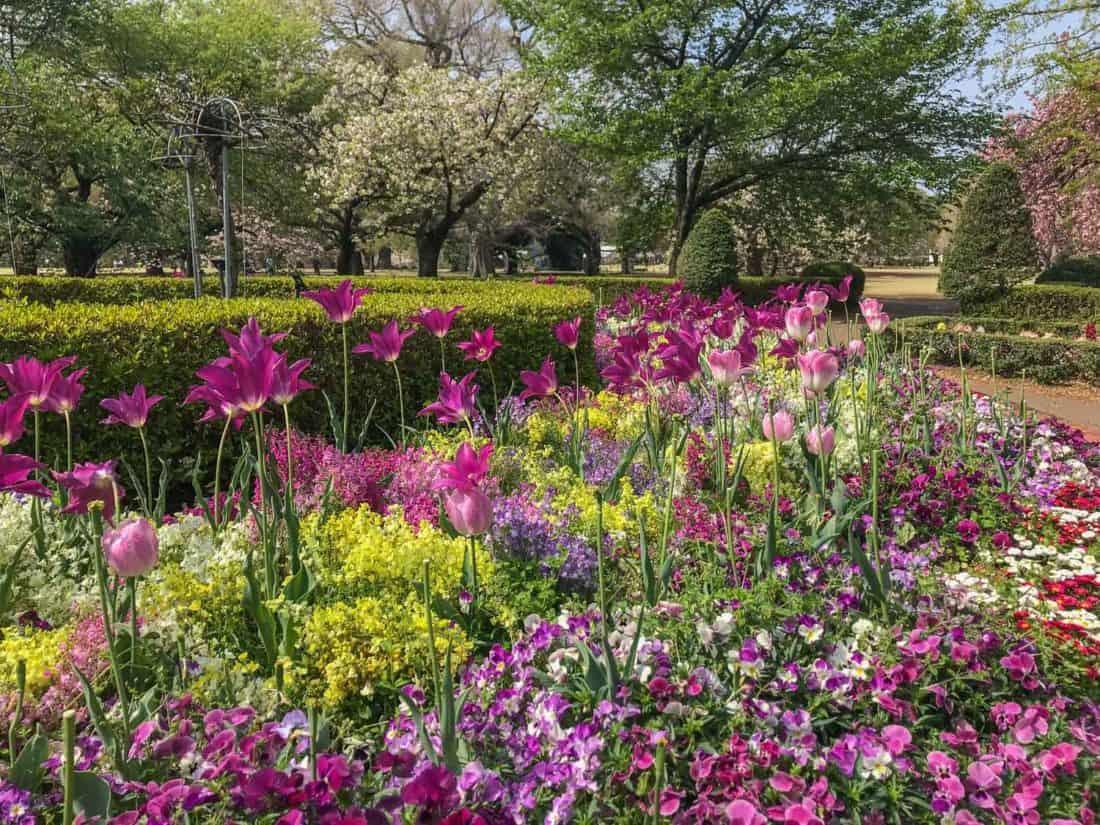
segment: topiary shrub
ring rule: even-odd
[[[1037,277],[1036,284],[1053,283],[1066,283],[1085,286],[1100,287],[1100,255],[1076,258],[1067,258],[1056,262]]]
[[[724,287],[737,285],[736,248],[734,234],[729,220],[717,211],[712,210],[704,213],[697,222],[684,245],[678,264],[677,273],[688,290],[704,296],[716,296]]]
[[[961,298],[1001,293],[1035,275],[1038,259],[1030,214],[1015,169],[1004,163],[997,163],[988,167],[978,179],[963,205],[954,234],[946,251],[939,281],[939,289],[945,296]]]
[[[850,261],[824,261],[811,263],[802,269],[801,278],[809,280],[839,280],[849,275],[853,277],[850,288],[849,304],[855,304],[863,294],[866,278],[864,270]]]

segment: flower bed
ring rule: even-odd
[[[48,476],[12,447],[0,456],[1,705],[10,736],[0,755],[0,820],[14,822],[218,823],[250,820],[287,825],[566,823],[1004,823],[1094,825],[1100,782],[1100,595],[1100,449],[1054,420],[1037,421],[959,390],[887,352],[882,307],[863,301],[864,335],[843,348],[823,348],[828,294],[790,290],[755,310],[726,295],[710,305],[674,289],[640,293],[589,318],[556,319],[541,367],[521,372],[516,389],[483,406],[490,384],[446,374],[432,403],[411,405],[392,448],[349,452],[343,432],[305,436],[292,427],[315,404],[319,365],[288,361],[295,342],[252,320],[221,338],[222,355],[200,371],[188,398],[205,404],[243,456],[176,514],[149,494],[152,470],[127,479],[81,445]],[[35,449],[23,416],[91,416],[76,363],[23,360],[0,367],[12,394],[0,404],[0,437],[24,452]],[[114,425],[139,444],[170,404],[141,390],[105,400]],[[399,367],[386,376],[399,399],[405,327],[371,328],[361,354]],[[315,296],[337,331],[367,312],[350,286]],[[574,382],[576,348],[589,339],[605,385],[588,390]],[[506,351],[480,330],[459,349],[485,369]],[[420,319],[448,348],[458,316],[437,310]]]
[[[1001,318],[971,317],[960,320],[956,318],[932,316],[905,319],[893,329],[893,339],[911,344],[915,352],[922,352],[931,364],[956,365],[960,363],[1007,376],[1021,376],[1044,383],[1054,383],[1077,380],[1100,385],[1100,348],[1095,325],[1091,323],[1039,323]]]

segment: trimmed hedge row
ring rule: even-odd
[[[0,304],[0,360],[7,362],[24,353],[46,360],[74,353],[88,370],[84,380],[88,390],[74,418],[78,459],[97,460],[122,455],[134,462],[139,456],[133,433],[122,427],[104,427],[95,423],[104,416],[98,401],[142,382],[150,392],[167,396],[150,417],[150,438],[158,454],[186,463],[201,447],[209,459],[220,434],[219,424],[197,425],[202,407],[181,405],[198,367],[226,351],[220,329],[237,328],[254,315],[265,331],[290,333],[279,348],[293,358],[307,357],[314,360],[305,378],[321,386],[338,405],[342,390],[342,346],[339,326],[329,322],[314,302],[273,299],[202,300],[154,302],[131,306],[62,304],[52,307]],[[459,377],[474,368],[454,346],[472,331],[492,324],[503,345],[494,356],[493,367],[502,395],[523,369],[537,369],[545,354],[556,358],[561,382],[572,381],[572,358],[554,339],[551,328],[558,321],[577,315],[591,317],[592,299],[585,290],[561,287],[554,289],[466,291],[447,346],[447,369]],[[372,402],[377,401],[373,420],[390,434],[397,435],[399,419],[393,369],[366,356],[353,356],[351,431],[357,434]],[[408,421],[437,393],[441,354],[437,340],[420,330],[407,341],[400,360]],[[407,318],[423,304],[422,294],[385,293],[366,297],[348,331],[353,346],[393,318]],[[319,391],[309,393],[292,410],[296,425],[309,432],[327,431],[329,413]],[[59,416],[44,417],[45,457],[63,454],[63,425]],[[579,353],[583,382],[596,382],[591,336],[582,336]],[[483,402],[492,403],[489,377],[479,370]],[[372,424],[372,441],[384,440]]]
[[[0,279],[0,300],[22,301],[50,306],[62,303],[123,304],[192,298],[192,286],[189,280],[166,277],[105,276],[92,279],[25,276],[13,276]],[[596,276],[554,276],[554,286],[538,286],[532,283],[532,275],[487,280],[464,278],[423,279],[412,277],[363,277],[353,279],[357,286],[369,286],[380,294],[422,295],[424,303],[430,303],[433,296],[464,304],[466,294],[496,294],[505,283],[510,291],[515,288],[548,289],[564,286],[582,287],[590,292],[597,304],[607,304],[645,285],[653,291],[666,287],[674,281],[668,277]],[[838,286],[844,276],[834,276],[818,278],[741,278],[735,286],[747,303],[754,304],[767,299],[776,287],[791,282],[825,283]],[[291,298],[295,295],[293,281],[286,277],[253,276],[242,280],[243,298]],[[333,276],[304,278],[310,288],[332,287],[344,279]],[[852,287],[850,304],[862,296],[862,282],[857,278]],[[206,293],[216,298],[216,282],[208,278]]]
[[[1008,377],[1024,377],[1043,383],[1055,383],[1077,380],[1100,386],[1100,342],[1073,340],[1082,331],[1080,326],[1066,323],[1037,325],[997,318],[966,318],[965,323],[973,327],[983,327],[984,332],[956,332],[953,327],[961,321],[953,317],[925,316],[899,320],[889,328],[895,342],[903,341],[913,346],[914,351],[929,353],[930,363],[957,367],[960,360],[960,341],[963,364],[988,371],[995,365],[998,374]],[[1022,338],[1018,333],[1025,330],[1056,333],[1054,338]]]
[[[1028,285],[1017,287],[1003,294],[979,298],[962,299],[961,308],[964,315],[1015,319],[1025,322],[1063,321],[1083,323],[1100,320],[1100,289],[1084,286],[1056,285]]]
[[[1042,272],[1036,279],[1036,284],[1050,284],[1059,283],[1074,284],[1082,286],[1100,287],[1100,256],[1090,256],[1078,258],[1069,258],[1055,263]]]

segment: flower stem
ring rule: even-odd
[[[215,472],[213,505],[214,523],[214,531],[216,534],[221,524],[219,516],[220,484],[222,460],[225,444],[232,421],[232,417],[227,415],[220,439],[217,452]]]
[[[395,361],[391,362],[395,375],[398,394],[398,401],[400,420],[400,442],[403,449],[406,445],[405,422],[405,417],[403,399],[403,391],[400,371]]]
[[[137,427],[139,435],[142,444],[144,456],[146,481],[147,510],[146,515],[152,518],[154,511],[154,503],[156,499],[153,492],[151,458],[147,438],[144,431],[144,427]]]
[[[62,771],[63,793],[63,825],[72,825],[74,818],[75,798],[74,794],[75,742],[75,710],[65,710],[62,717],[63,739],[63,758]]]
[[[71,472],[73,468],[72,430],[70,412],[66,410],[63,414],[65,422],[66,433],[67,461],[67,469]]]
[[[136,577],[129,577],[127,580],[127,585],[130,597],[130,628],[131,634],[130,665],[131,669],[135,666],[136,650],[138,635],[137,602]]]
[[[343,405],[342,434],[340,448],[342,452],[347,452],[348,430],[348,425],[350,413],[350,400],[349,379],[350,367],[347,323],[341,324],[343,347]]]
[[[291,500],[293,500],[294,494],[293,461],[292,454],[292,440],[291,425],[289,413],[289,405],[283,404],[287,457],[287,487]]]

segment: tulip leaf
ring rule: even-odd
[[[73,797],[76,813],[83,814],[86,819],[96,819],[105,820],[109,814],[111,798],[111,791],[107,782],[94,773],[87,771],[74,771],[72,775]]]
[[[25,744],[9,771],[8,781],[25,790],[34,792],[38,789],[43,773],[43,764],[49,755],[49,739],[39,731],[34,736]]]

